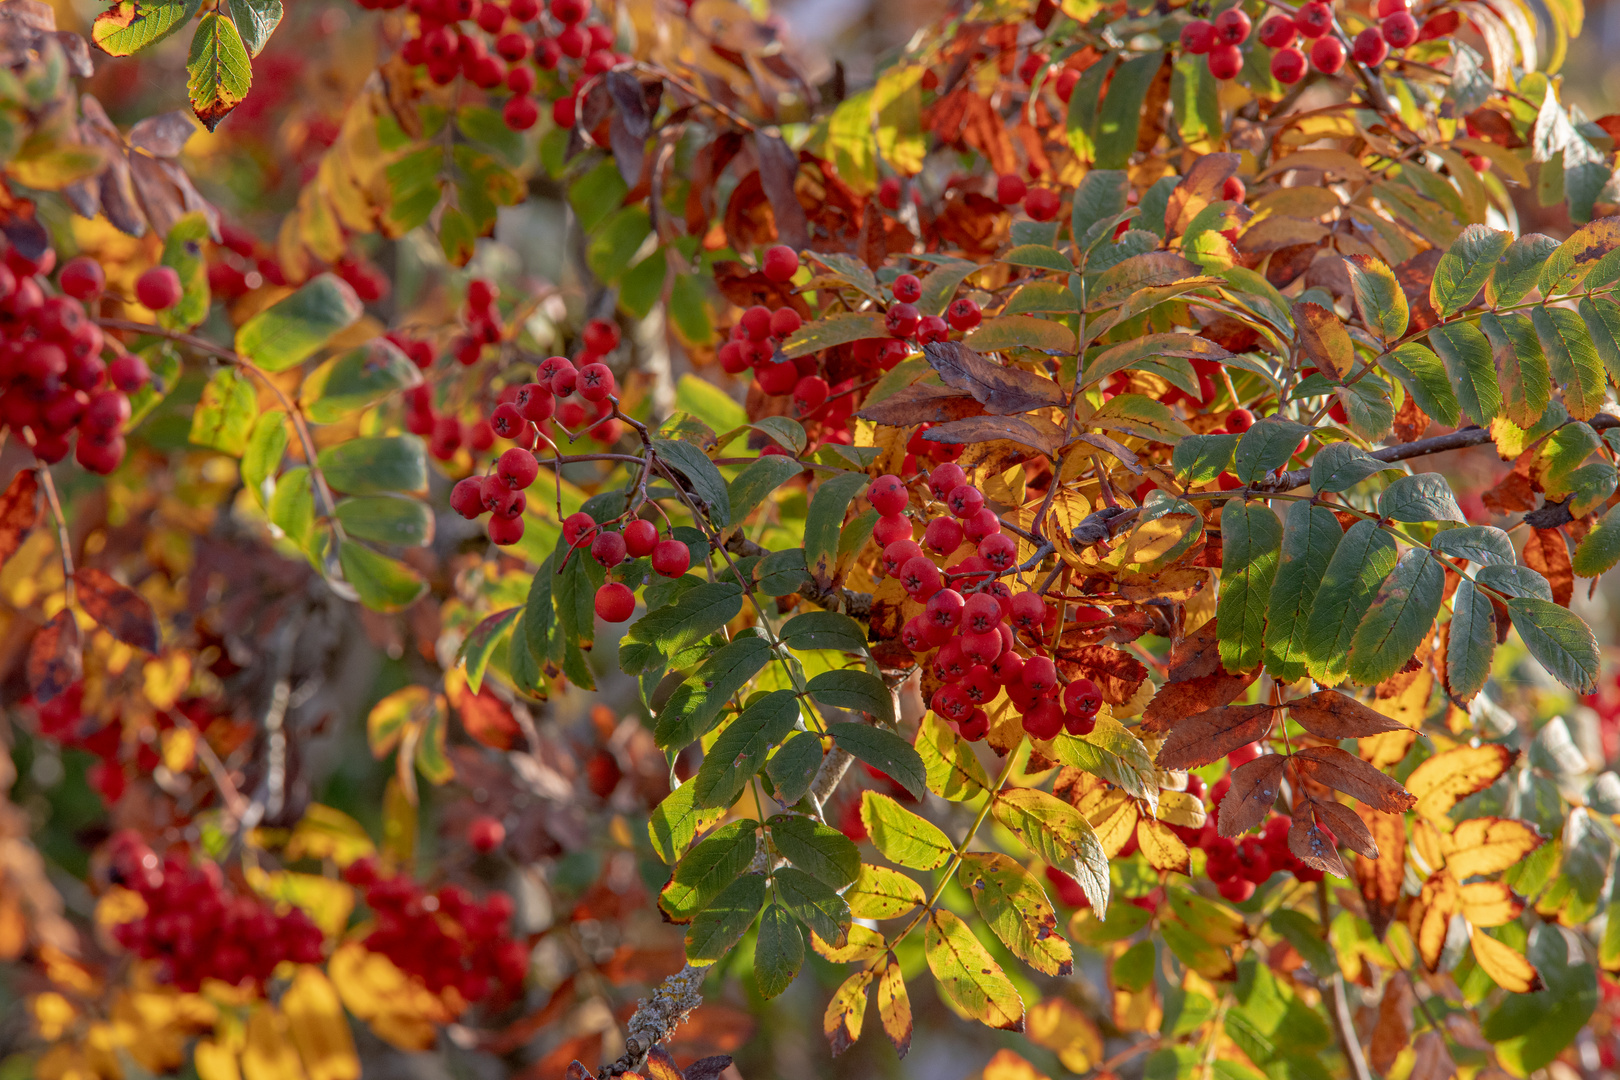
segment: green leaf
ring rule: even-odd
[[[1346,532],[1328,565],[1311,610],[1306,632],[1305,649],[1308,669],[1313,678],[1326,685],[1334,685],[1343,679],[1348,669],[1348,657],[1356,630],[1372,603],[1382,582],[1394,570],[1397,560],[1395,540],[1370,521],[1358,521]]]
[[[1276,572],[1283,528],[1275,513],[1263,503],[1230,499],[1222,507],[1221,528],[1223,545],[1218,614],[1219,651],[1224,668],[1233,673],[1251,670],[1261,662],[1267,606]]]
[[[1243,433],[1235,452],[1233,471],[1239,480],[1248,483],[1258,482],[1270,472],[1287,464],[1301,440],[1311,429],[1303,425],[1273,415],[1260,420]]]
[[[1515,628],[1531,654],[1545,669],[1562,683],[1578,693],[1586,695],[1595,691],[1600,670],[1601,658],[1597,641],[1592,631],[1580,617],[1548,600],[1525,596],[1508,598],[1506,602]]]
[[[1089,901],[1094,914],[1107,911],[1110,883],[1108,859],[1090,824],[1072,805],[1039,789],[1010,789],[996,793],[991,813],[1035,855],[1073,877],[1079,882]]]
[[[1605,403],[1606,371],[1579,314],[1566,308],[1550,308],[1543,304],[1531,309],[1531,320],[1549,362],[1552,376],[1562,389],[1565,403],[1574,419],[1584,421],[1596,415]]]
[[[818,582],[824,585],[831,584],[836,565],[838,541],[845,516],[852,501],[867,486],[868,477],[857,473],[839,473],[822,482],[811,499],[805,522],[805,559],[807,567]]]
[[[424,546],[432,542],[435,522],[432,510],[425,504],[417,500],[392,496],[364,496],[339,501],[335,508],[336,517],[349,535],[372,542],[410,546]]]
[[[1471,581],[1464,579],[1459,585],[1452,599],[1453,613],[1447,640],[1446,669],[1447,688],[1454,701],[1465,704],[1480,691],[1489,677],[1496,646],[1496,633],[1492,603],[1479,592]]]
[[[777,597],[786,596],[796,592],[811,580],[805,564],[803,549],[794,548],[772,552],[765,556],[756,564],[755,573],[759,591],[768,596]]]
[[[1273,912],[1269,920],[1272,928],[1288,941],[1307,962],[1316,976],[1321,979],[1327,979],[1340,973],[1340,969],[1334,949],[1323,931],[1321,924],[1303,912],[1285,908]]]
[[[958,883],[972,896],[976,909],[995,934],[1016,956],[1047,976],[1068,976],[1073,970],[1073,955],[1069,945],[1056,931],[1056,913],[1041,884],[1026,870],[1008,856],[996,853],[971,852],[964,855],[957,872]]]
[[[979,263],[963,259],[945,258],[921,280],[922,294],[916,305],[922,315],[943,315],[961,284],[965,279],[983,268]]]
[[[829,725],[829,733],[837,745],[863,762],[887,774],[915,797],[922,798],[927,790],[925,766],[918,752],[900,736],[889,730],[851,723]]]
[[[1420,342],[1406,342],[1379,359],[1379,363],[1399,380],[1425,414],[1445,426],[1457,426],[1463,413],[1446,368],[1438,356]]]
[[[377,611],[390,612],[401,610],[413,603],[427,590],[427,584],[415,570],[401,562],[383,555],[357,542],[345,540],[339,544],[339,560],[345,580],[352,585],[365,605]]]
[[[1578,310],[1586,326],[1593,346],[1602,360],[1611,382],[1620,385],[1620,306],[1607,297],[1584,296],[1580,301]]]
[[[268,518],[297,546],[318,563],[318,555],[313,549],[316,516],[310,472],[307,467],[299,466],[287,470],[277,481],[266,508]]]
[[[300,405],[310,420],[318,424],[333,423],[403,389],[422,384],[421,372],[397,346],[383,338],[379,338],[324,362],[306,377],[299,391]]]
[[[742,589],[732,581],[696,585],[681,595],[678,602],[649,612],[630,626],[620,644],[620,666],[623,673],[635,676],[659,663],[666,663],[682,652],[721,628],[742,610]]]
[[[542,563],[533,578],[526,598],[523,628],[530,651],[538,662],[550,659],[553,630],[556,621],[552,584],[555,573],[556,551],[554,550]]]
[[[685,939],[685,949],[689,961],[700,966],[714,962],[724,957],[742,938],[766,904],[766,878],[760,874],[744,874],[724,890],[694,919]]]
[[[1346,442],[1328,443],[1320,449],[1312,460],[1310,484],[1318,494],[1346,491],[1370,477],[1384,471],[1401,471],[1399,466],[1381,461]]]
[[[673,864],[684,854],[698,832],[708,828],[725,816],[729,808],[696,808],[692,785],[688,783],[680,786],[663,799],[653,811],[649,819],[648,832],[655,853],[666,864]]]
[[[747,871],[757,852],[757,821],[746,819],[725,824],[681,857],[671,880],[659,895],[659,907],[675,922],[687,922],[700,912],[717,896]],[[687,813],[680,817],[690,821],[694,815]],[[684,785],[676,792],[685,791],[691,785]]]
[[[261,507],[266,507],[269,494],[274,488],[273,480],[280,467],[289,438],[286,424],[287,414],[280,409],[271,409],[261,414],[255,422],[245,446],[240,467],[243,484],[254,496]]]
[[[1500,316],[1485,311],[1481,316],[1480,326],[1491,346],[1499,373],[1504,415],[1520,427],[1530,427],[1541,417],[1551,399],[1551,376],[1547,359],[1530,318],[1521,313],[1505,313]]]
[[[1163,403],[1144,395],[1127,393],[1118,395],[1105,403],[1092,416],[1090,426],[1114,430],[1152,441],[1173,445],[1190,434],[1190,429]]]
[[[1515,565],[1517,558],[1511,538],[1506,532],[1493,526],[1466,526],[1459,528],[1442,530],[1435,535],[1432,545],[1436,550],[1456,558],[1465,559],[1482,566],[1492,564]]]
[[[654,731],[654,743],[664,750],[679,750],[707,733],[729,700],[753,679],[771,658],[770,646],[763,638],[752,635],[740,635],[711,655],[676,688],[658,711]]]
[[[1306,642],[1309,619],[1316,595],[1343,534],[1343,528],[1329,508],[1298,500],[1290,505],[1284,522],[1279,561],[1270,594],[1265,640],[1264,662],[1271,675],[1281,682],[1293,682],[1306,674]]]
[[[763,911],[756,940],[754,966],[757,983],[762,996],[767,999],[773,998],[785,991],[797,975],[804,961],[805,947],[803,933],[797,920],[780,904],[772,903]]]
[[[1430,296],[1431,304],[1442,318],[1448,317],[1473,302],[1513,241],[1512,234],[1491,229],[1483,225],[1474,224],[1466,227],[1439,260],[1431,284]]]
[[[798,918],[827,943],[839,948],[846,943],[848,930],[852,920],[847,902],[829,887],[806,873],[793,868],[783,868],[774,871],[773,880],[778,899]]]
[[[1442,361],[1453,386],[1463,415],[1479,426],[1488,427],[1501,407],[1501,396],[1490,344],[1477,326],[1466,322],[1454,322],[1433,327],[1429,332],[1430,342]]]
[[[990,779],[968,744],[931,712],[924,715],[914,746],[923,760],[929,790],[947,800],[960,802],[974,798],[989,788]]]
[[[817,702],[834,707],[867,713],[883,724],[893,725],[896,721],[892,695],[881,679],[863,670],[855,669],[838,669],[820,673],[806,684],[806,691]]]
[[[356,438],[334,444],[316,453],[318,466],[333,490],[354,495],[364,495],[398,492],[426,494],[428,480],[425,445],[419,437],[411,435]]]
[[[280,0],[230,0],[229,6],[231,15],[250,57],[258,56],[283,18],[283,6]]]
[[[1396,340],[1405,334],[1409,321],[1409,304],[1392,270],[1383,262],[1370,254],[1346,257],[1345,262],[1358,308],[1365,325],[1386,342]]]
[[[1015,348],[1028,348],[1057,353],[1073,353],[1076,339],[1072,330],[1059,322],[1027,315],[1003,315],[986,319],[964,339],[964,343],[982,353],[1003,351]]]
[[[1494,1056],[1515,1075],[1528,1076],[1545,1068],[1585,1029],[1601,998],[1596,970],[1589,961],[1569,962],[1569,944],[1558,926],[1543,923],[1532,930],[1527,957],[1546,982],[1546,989],[1526,994],[1508,994],[1480,1026],[1481,1035],[1493,1044]]]
[[[427,711],[423,719],[423,725],[415,744],[413,763],[418,772],[433,785],[442,785],[454,778],[455,769],[445,754],[447,711],[444,707],[436,707]]]
[[[771,779],[777,801],[790,806],[796,804],[807,794],[824,759],[820,737],[809,731],[802,731],[790,736],[767,761],[764,774]]]
[[[1508,597],[1528,597],[1551,601],[1553,597],[1551,586],[1542,574],[1526,566],[1507,564],[1494,564],[1478,568],[1475,574],[1475,581],[1479,586]]]
[[[1061,734],[1054,739],[1052,753],[1062,764],[1078,768],[1107,780],[1135,798],[1143,800],[1151,809],[1156,807],[1159,793],[1158,777],[1152,757],[1138,736],[1111,717],[1097,717],[1093,731],[1079,737]]]
[[[797,421],[785,416],[767,416],[747,425],[765,433],[781,446],[797,454],[802,454],[808,445],[808,438],[802,425]]]
[[[180,218],[172,227],[165,241],[160,264],[173,268],[179,277],[182,287],[181,299],[175,306],[157,313],[158,323],[168,329],[185,330],[194,327],[207,317],[210,301],[207,267],[201,245],[210,236],[207,220],[201,211],[193,211]]]
[[[861,867],[860,853],[856,845],[838,830],[808,817],[781,814],[771,817],[766,823],[777,852],[798,868],[835,890],[840,890],[856,881]]]
[[[1091,160],[1095,158],[1097,120],[1105,82],[1114,65],[1114,54],[1108,53],[1098,62],[1088,66],[1081,75],[1068,102],[1065,118],[1065,138],[1074,155],[1081,160]],[[1091,221],[1086,221],[1083,227],[1077,212],[1072,233],[1077,240],[1084,236]],[[1121,187],[1118,210],[1110,213],[1122,212],[1125,207],[1125,189]],[[1125,181],[1125,173],[1121,170],[1109,172],[1122,185]],[[1075,204],[1077,211],[1081,201],[1076,197]]]
[[[1443,567],[1423,548],[1413,548],[1401,556],[1394,569],[1384,581],[1352,639],[1348,667],[1349,676],[1363,685],[1377,684],[1399,671],[1414,654],[1432,625],[1441,605],[1445,579]]]
[[[1064,273],[1073,273],[1074,267],[1068,258],[1052,247],[1038,244],[1025,244],[1011,249],[1001,256],[999,261],[1008,265],[1041,269]]]
[[[1498,309],[1518,304],[1537,283],[1543,266],[1560,244],[1557,240],[1542,234],[1529,234],[1516,239],[1507,247],[1486,287],[1486,301],[1492,307]]]
[[[1611,507],[1597,522],[1591,530],[1579,543],[1572,558],[1574,573],[1584,577],[1596,577],[1620,563],[1620,512]]]
[[[1379,515],[1389,520],[1407,523],[1438,521],[1466,522],[1447,481],[1440,473],[1425,472],[1400,476],[1381,493],[1378,502]]]
[[[296,366],[323,346],[334,335],[357,321],[363,312],[363,306],[350,286],[332,274],[322,274],[312,279],[290,295],[249,319],[236,331],[235,350],[266,371],[277,372]]]
[[[1237,445],[1241,436],[1237,434],[1222,433],[1217,434],[1191,435],[1177,443],[1172,454],[1172,465],[1177,479],[1189,487],[1194,487],[1211,482],[1231,467]]]
[[[731,523],[729,498],[725,481],[718,469],[702,451],[689,443],[667,439],[655,438],[650,441],[657,456],[685,476],[691,482],[693,492],[705,505],[710,519],[717,525],[723,527]]]
[[[210,132],[246,98],[252,81],[251,61],[235,24],[217,11],[206,13],[199,22],[192,41],[186,67],[189,76],[187,88],[194,113]]]
[[[791,690],[772,691],[755,699],[723,730],[708,751],[693,780],[697,805],[707,807],[726,806],[734,802],[764,763],[771,747],[784,741],[799,722],[800,713],[797,697]]]
[[[1071,234],[1077,243],[1098,223],[1124,213],[1128,205],[1129,185],[1128,174],[1122,169],[1108,169],[1099,167],[1087,171],[1073,191],[1071,209]],[[1110,66],[1107,62],[1101,62],[1087,69],[1087,77],[1094,71],[1098,76],[1098,84],[1089,104],[1095,110],[1101,87],[1101,77],[1106,74]],[[1072,96],[1068,116],[1072,125],[1075,109]],[[1077,85],[1076,92],[1080,93],[1081,87]]]
[[[522,613],[521,607],[511,607],[493,614],[480,621],[467,635],[458,651],[457,660],[465,669],[468,687],[476,694],[480,689],[487,666],[497,646]]]
[[[1100,111],[1093,164],[1096,169],[1125,169],[1136,147],[1141,120],[1142,106],[1149,88],[1163,63],[1164,54],[1156,51],[1137,56],[1122,63],[1115,71]]]
[[[800,472],[802,467],[790,458],[775,454],[761,457],[750,465],[731,482],[728,489],[728,501],[733,521],[740,523],[774,491]]]
[[[211,448],[234,457],[243,456],[258,415],[257,396],[247,376],[230,367],[224,367],[216,371],[204,388],[201,400],[193,414],[189,437],[192,444]]]
[[[128,56],[142,50],[171,35],[194,17],[200,5],[200,0],[185,0],[181,2],[145,2],[138,4],[130,0],[119,0],[113,6],[97,15],[92,25],[91,38],[96,45],[109,55],[116,57]]]
[[[861,818],[873,844],[881,854],[896,864],[920,870],[934,869],[945,864],[954,854],[954,845],[944,833],[931,823],[913,813],[888,796],[871,790],[862,792]]]
[[[858,622],[849,616],[827,611],[807,611],[790,619],[781,629],[779,638],[783,644],[797,651],[829,649],[852,653],[862,653],[866,651],[865,631]]]

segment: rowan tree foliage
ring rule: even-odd
[[[879,63],[871,83],[810,80],[770,12],[721,0],[397,0],[284,11],[280,0],[119,0],[78,28],[36,0],[0,1],[0,377],[4,744],[0,767],[0,1073],[54,1080],[341,1080],[408,1067],[463,1074],[697,1080],[802,1069],[775,1041],[817,1015],[828,1075],[1254,1077],[1600,1076],[1620,1059],[1616,1014],[1620,705],[1598,581],[1619,562],[1620,122],[1566,105],[1559,69],[1585,18],[1580,0],[1176,3],[961,0]]]

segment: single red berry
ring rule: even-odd
[[[1027,186],[1022,178],[1011,173],[998,176],[996,187],[996,201],[1004,205],[1010,205],[1021,203],[1027,193]]]
[[[762,271],[768,279],[780,283],[788,282],[794,277],[800,266],[800,257],[792,248],[785,245],[776,245],[767,250],[762,261]]]
[[[616,391],[616,383],[612,372],[604,363],[597,362],[586,365],[578,371],[578,391],[581,397],[588,401],[594,402],[603,401]]]
[[[932,342],[941,342],[948,339],[950,329],[945,319],[939,316],[927,315],[920,320],[917,336],[919,341],[925,344]]]
[[[1220,80],[1232,79],[1241,71],[1243,63],[1243,54],[1236,45],[1226,44],[1217,44],[1211,48],[1207,58],[1208,68],[1212,76]]]
[[[1043,740],[1054,738],[1062,729],[1064,718],[1061,710],[1055,703],[1043,700],[1023,715],[1022,723],[1025,731],[1032,739]]]
[[[927,477],[930,490],[936,499],[944,501],[956,487],[965,483],[967,479],[965,471],[953,462],[946,462],[935,467]]]
[[[574,127],[577,117],[576,100],[571,94],[558,99],[552,103],[552,112],[553,120],[557,127],[564,129],[570,129]]]
[[[563,24],[571,26],[581,22],[586,18],[590,10],[590,0],[550,0],[549,8],[553,17]]]
[[[797,367],[790,361],[764,363],[755,368],[760,388],[768,395],[779,396],[791,393],[797,384],[799,376]]]
[[[894,298],[898,301],[906,303],[914,303],[920,299],[922,293],[921,282],[916,276],[908,273],[899,275],[895,280],[892,287]]]
[[[1221,12],[1214,20],[1214,29],[1218,41],[1237,46],[1247,39],[1251,31],[1251,21],[1246,13],[1240,8],[1234,7]]]
[[[529,130],[538,122],[540,114],[539,107],[532,97],[525,95],[515,95],[507,100],[502,110],[503,121],[510,130],[519,132]]]
[[[1033,51],[1026,56],[1019,68],[1019,76],[1025,84],[1032,84],[1043,68],[1048,64],[1050,59],[1047,53]]]
[[[459,515],[469,520],[475,520],[486,511],[483,503],[481,478],[475,477],[468,477],[461,480],[453,487],[450,497],[450,507]]]
[[[886,177],[880,184],[877,194],[879,203],[890,211],[895,211],[899,208],[901,196],[901,181],[895,177]]]
[[[1314,39],[1322,37],[1331,30],[1334,18],[1331,6],[1321,0],[1312,0],[1302,6],[1294,17],[1298,30],[1303,36]]]
[[[1240,177],[1234,175],[1226,179],[1223,184],[1221,198],[1225,200],[1240,203],[1246,199],[1246,185]]]
[[[921,316],[917,308],[911,303],[896,303],[889,308],[885,315],[885,328],[892,337],[901,339],[913,336],[917,331]]]
[[[135,288],[136,298],[142,305],[154,311],[168,310],[182,299],[183,291],[179,275],[173,267],[159,266],[145,271],[137,280]]]
[[[1194,55],[1203,55],[1208,53],[1216,42],[1216,32],[1212,23],[1203,19],[1194,19],[1181,29],[1180,42],[1184,52]]]
[[[978,512],[984,506],[984,494],[976,488],[964,482],[954,487],[946,498],[946,504],[952,514],[959,519],[966,519]]]
[[[1376,16],[1381,20],[1397,14],[1410,13],[1410,0],[1378,0],[1376,7]]]
[[[582,339],[588,352],[598,356],[605,355],[615,350],[621,341],[621,334],[617,323],[604,319],[592,319],[586,323],[582,333]]]
[[[1297,35],[1297,28],[1292,18],[1282,14],[1274,14],[1265,19],[1261,24],[1257,35],[1260,42],[1268,48],[1277,49],[1284,48],[1292,44]]]
[[[1232,411],[1228,416],[1226,426],[1227,432],[1234,434],[1241,434],[1249,430],[1255,422],[1255,418],[1252,412],[1244,407]]]
[[[910,523],[902,517],[906,531],[904,535],[895,537],[883,544],[882,560],[885,573],[891,576],[898,575],[904,564],[912,558],[919,557],[923,554],[922,548],[910,537]],[[874,539],[878,538],[874,530]]]
[[[608,582],[598,588],[594,600],[594,608],[597,616],[607,623],[623,623],[633,614],[635,604],[634,592],[626,585],[619,582]]]
[[[1419,29],[1415,19],[1407,12],[1398,12],[1382,20],[1381,26],[1382,36],[1392,49],[1404,49],[1417,42]]]
[[[508,546],[521,540],[524,533],[524,520],[521,514],[508,518],[493,514],[487,524],[487,533],[491,542],[499,546]]]
[[[1030,190],[1023,201],[1025,211],[1033,220],[1042,222],[1049,221],[1056,217],[1061,207],[1060,196],[1050,188],[1038,187]]]
[[[882,515],[886,516],[899,514],[906,508],[909,496],[904,482],[891,474],[885,474],[873,480],[867,488],[866,495],[868,502]]]
[[[1331,35],[1318,38],[1312,45],[1309,54],[1312,65],[1322,73],[1330,75],[1335,74],[1343,68],[1345,57],[1345,50],[1341,40]]]
[[[873,539],[880,547],[886,548],[896,541],[902,540],[911,541],[913,529],[910,519],[903,514],[880,516],[874,528]]]
[[[534,481],[538,473],[538,464],[534,456],[530,451],[518,447],[514,447],[505,451],[497,461],[496,474],[510,490],[526,490]]]
[[[488,854],[501,846],[505,838],[505,828],[499,820],[489,816],[480,816],[473,819],[468,827],[467,838],[469,845],[479,854]]]
[[[771,322],[772,312],[762,305],[755,305],[745,310],[739,321],[744,333],[750,341],[763,342],[771,336]]]
[[[99,262],[86,256],[79,256],[70,260],[63,266],[58,279],[59,286],[64,293],[81,301],[87,301],[98,297],[105,286],[105,274]]]
[[[1356,63],[1366,67],[1378,67],[1387,57],[1390,49],[1379,28],[1370,27],[1361,31],[1353,41],[1351,54]]]
[[[1065,713],[1075,715],[1095,716],[1102,706],[1102,698],[1098,687],[1092,679],[1082,677],[1074,680],[1065,687],[1063,694],[1063,704]]]
[[[902,587],[913,599],[924,603],[942,588],[942,576],[937,566],[927,558],[919,556],[908,560],[901,567],[899,577]]]
[[[628,555],[634,558],[644,557],[652,553],[658,542],[658,528],[650,521],[638,519],[630,522],[624,527],[623,535]]]
[[[1063,68],[1057,77],[1054,86],[1055,92],[1061,101],[1067,104],[1072,97],[1074,89],[1081,77],[1081,72],[1072,68]]]
[[[978,326],[982,318],[980,309],[977,303],[971,299],[964,297],[952,301],[947,310],[947,318],[951,326],[959,332],[966,332]]]
[[[930,549],[941,555],[946,555],[955,551],[962,543],[964,536],[963,526],[954,518],[940,517],[929,521],[925,529],[923,541]]]
[[[554,396],[558,398],[565,398],[571,396],[578,387],[579,381],[578,371],[571,363],[565,362],[554,370],[550,377],[548,385]]]
[[[151,374],[144,360],[139,355],[124,353],[115,357],[106,370],[108,377],[114,386],[126,393],[132,393],[151,381]]]
[[[1271,74],[1280,84],[1291,85],[1298,83],[1304,76],[1308,64],[1305,55],[1300,49],[1290,46],[1276,51],[1271,58],[1270,67]]]
[[[628,551],[628,545],[622,533],[605,530],[598,533],[591,543],[591,554],[600,565],[610,568],[624,561]]]
[[[684,575],[690,567],[691,560],[690,551],[686,544],[674,539],[668,539],[657,544],[652,553],[651,564],[656,573],[669,578],[678,578]]]
[[[788,307],[782,307],[772,313],[770,325],[771,336],[780,340],[786,338],[798,330],[802,325],[803,321],[798,312]]]
[[[1039,655],[1026,659],[1022,672],[1021,681],[1026,688],[1037,695],[1050,694],[1058,687],[1058,682],[1055,665],[1049,657]]]
[[[805,376],[796,383],[793,390],[793,398],[800,415],[804,415],[814,411],[826,403],[830,393],[830,388],[825,380],[817,376]]]
[[[595,537],[598,527],[592,516],[582,510],[566,517],[562,524],[562,535],[565,543],[571,548],[578,547],[588,543]]]

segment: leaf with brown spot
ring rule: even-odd
[[[1392,431],[1396,443],[1412,442],[1423,436],[1432,422],[1417,403],[1415,398],[1408,394],[1404,399],[1401,408],[1397,411]]]
[[[1404,816],[1383,814],[1363,805],[1354,808],[1379,850],[1379,857],[1356,859],[1354,877],[1363,899],[1369,923],[1380,942],[1396,916],[1403,882],[1406,841],[1406,825]]]
[[[1148,817],[1142,817],[1138,820],[1136,834],[1139,847],[1151,866],[1157,870],[1184,873],[1188,873],[1189,853],[1187,846],[1168,824]]]
[[[1168,683],[1150,700],[1144,712],[1142,729],[1149,733],[1163,733],[1183,718],[1229,704],[1238,697],[1257,679],[1259,671],[1232,675],[1222,670],[1180,682]],[[1214,656],[1218,663],[1219,656],[1217,651]]]
[[[1156,763],[1162,768],[1179,770],[1195,768],[1211,763],[1238,748],[1259,739],[1271,727],[1277,708],[1263,702],[1258,704],[1219,707],[1176,721],[1159,752]]]
[[[1551,587],[1553,601],[1563,607],[1568,607],[1573,597],[1574,575],[1568,545],[1561,532],[1555,529],[1534,529],[1525,543],[1522,556],[1525,565],[1541,574]]]
[[[1212,617],[1191,634],[1182,639],[1171,651],[1168,667],[1168,679],[1170,683],[1180,683],[1214,674],[1219,668],[1219,661],[1217,620]]]
[[[1376,809],[1389,813],[1399,813],[1411,808],[1417,800],[1396,781],[1361,759],[1337,747],[1305,747],[1295,753],[1293,760],[1295,768],[1308,777],[1353,797]]]
[[[1064,391],[1051,379],[1019,368],[995,364],[960,341],[929,342],[923,347],[926,359],[947,386],[968,392],[992,414],[1013,415],[1044,407],[1061,406],[1065,400]]]
[[[1504,871],[1516,865],[1546,841],[1529,822],[1516,819],[1485,817],[1462,821],[1450,834],[1441,834],[1439,841],[1440,850],[1451,873],[1460,880]]]
[[[1408,925],[1425,967],[1432,972],[1437,969],[1446,938],[1450,919],[1457,907],[1457,890],[1455,881],[1447,874],[1439,874],[1425,882],[1419,895],[1412,903],[1408,911]]]
[[[1096,682],[1104,701],[1111,705],[1119,705],[1131,699],[1148,676],[1147,668],[1131,655],[1110,646],[1098,644],[1062,649],[1061,644],[1055,658],[1059,669],[1071,679],[1081,676],[1089,678]]]
[[[1307,865],[1338,877],[1347,877],[1342,861],[1331,838],[1316,823],[1312,810],[1316,803],[1307,798],[1301,812],[1295,814],[1288,835],[1288,845],[1291,852]]]
[[[665,1048],[656,1044],[647,1054],[644,1070],[645,1080],[685,1080],[683,1074]]]
[[[1235,837],[1260,825],[1269,815],[1275,803],[1288,759],[1285,755],[1267,754],[1240,766],[1231,773],[1231,787],[1219,805],[1217,812],[1217,829],[1220,836]]]
[[[1380,849],[1367,826],[1358,815],[1355,808],[1333,800],[1318,799],[1312,802],[1317,815],[1341,843],[1366,859],[1377,860],[1380,856]]]
[[[1344,325],[1335,313],[1317,304],[1309,302],[1295,302],[1292,307],[1298,343],[1305,355],[1327,376],[1337,382],[1342,382],[1349,374],[1355,362],[1354,346]]]
[[[1344,694],[1331,690],[1322,690],[1287,704],[1293,719],[1311,733],[1324,738],[1335,740],[1369,737],[1383,732],[1404,730],[1404,725],[1380,712]]]
[[[1436,755],[1420,764],[1406,780],[1407,789],[1416,799],[1415,809],[1420,816],[1432,819],[1442,819],[1458,801],[1489,786],[1511,767],[1518,755],[1517,751],[1498,744],[1486,744],[1478,747],[1459,746]]]
[[[1530,993],[1543,988],[1542,978],[1524,955],[1505,943],[1481,932],[1470,930],[1470,942],[1476,962],[1499,986],[1511,993]]]
[[[27,535],[39,521],[42,512],[38,493],[39,485],[36,471],[30,467],[19,471],[0,498],[0,564],[4,564],[18,549]]]
[[[832,1054],[836,1057],[848,1049],[860,1036],[868,1000],[868,990],[877,972],[869,969],[852,975],[842,983],[830,1000],[823,1017],[823,1031],[830,1044]]]
[[[155,655],[161,648],[160,630],[150,602],[130,588],[119,583],[104,571],[82,566],[73,574],[78,600],[88,614],[117,640]]]
[[[1486,927],[1500,926],[1517,919],[1523,912],[1524,902],[1511,891],[1508,885],[1500,881],[1484,881],[1462,884],[1458,889],[1459,905],[1463,917],[1475,926]]]
[[[1417,1005],[1409,977],[1403,971],[1395,970],[1389,979],[1379,1005],[1377,1020],[1368,1049],[1368,1061],[1378,1073],[1387,1075],[1401,1051],[1409,1044],[1411,1032],[1411,1018]]]
[[[900,966],[892,950],[877,985],[877,1002],[880,1020],[885,1034],[894,1046],[898,1057],[903,1059],[909,1051],[913,1032],[912,1011]]]
[[[1050,434],[1017,417],[1007,416],[981,416],[946,422],[929,428],[922,434],[926,441],[956,445],[984,443],[1006,440],[1048,455],[1055,453],[1061,445],[1061,436]]]
[[[730,1068],[734,1060],[731,1055],[719,1054],[708,1056],[691,1063],[681,1075],[684,1080],[716,1080]]]
[[[940,423],[983,415],[984,409],[971,395],[943,387],[924,384],[915,384],[903,388],[881,401],[862,408],[856,415],[877,424],[895,426],[912,426],[922,423]]]
[[[79,630],[71,610],[64,608],[55,615],[36,633],[30,646],[26,664],[27,681],[36,702],[43,704],[58,696],[79,680],[82,674],[82,651]]]

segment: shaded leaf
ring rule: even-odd
[[[152,654],[158,653],[161,648],[160,631],[152,605],[146,598],[118,582],[105,572],[95,568],[79,567],[73,576],[78,602],[92,618],[117,640]]]

